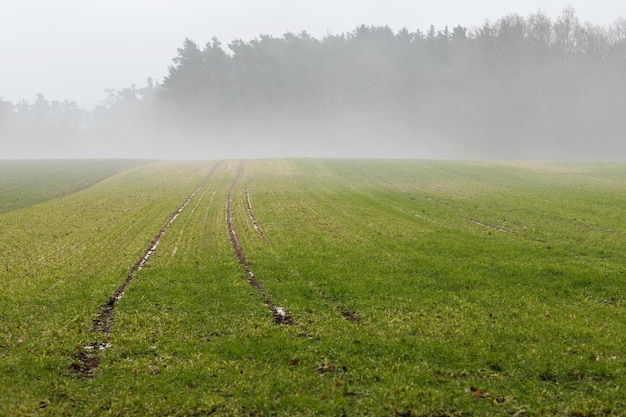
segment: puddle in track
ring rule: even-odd
[[[106,334],[110,332],[114,322],[114,310],[116,304],[123,296],[134,277],[136,272],[140,271],[147,263],[152,255],[157,249],[158,245],[168,229],[198,192],[204,187],[201,184],[195,191],[191,193],[178,209],[172,214],[167,222],[158,232],[152,240],[141,256],[131,267],[124,281],[109,299],[101,308],[99,313],[93,321],[91,331]],[[70,372],[78,374],[84,377],[91,377],[94,369],[98,367],[100,362],[98,353],[111,346],[111,344],[106,342],[94,342],[86,346],[77,349],[73,356],[73,360],[68,369]],[[203,183],[206,183],[216,170],[220,163],[218,163],[210,172]]]

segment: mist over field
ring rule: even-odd
[[[0,100],[1,158],[113,158],[200,159],[294,157],[347,157],[540,160],[624,160],[626,153],[626,20],[618,20],[608,28],[581,21],[572,8],[566,8],[556,20],[537,12],[526,17],[510,15],[478,27],[452,27],[394,31],[386,26],[359,26],[351,32],[318,39],[304,32],[276,37],[263,35],[248,41],[236,40],[224,46],[216,37],[201,45],[187,38],[175,54],[165,79],[156,81],[148,78],[146,85],[108,91],[108,99],[91,110],[82,109],[73,102],[50,101],[40,94],[35,102]]]

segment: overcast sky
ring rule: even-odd
[[[337,34],[350,31],[360,24],[388,25],[395,30],[404,27],[425,30],[432,24],[438,29],[459,24],[469,28],[482,25],[486,18],[493,21],[509,13],[517,13],[523,16],[540,9],[554,20],[566,5],[573,6],[581,20],[607,26],[619,17],[626,17],[626,1],[618,0],[464,0],[446,1],[394,0],[104,0],[0,0],[0,97],[15,102],[23,99],[34,100],[37,92],[52,100],[72,100],[89,109],[105,97],[104,88],[120,89],[134,84],[144,86],[148,77],[162,79],[167,73],[167,67],[187,36],[202,46],[215,35],[225,44],[237,38],[247,41],[261,34],[280,36],[284,33],[306,31],[319,39],[329,32]]]

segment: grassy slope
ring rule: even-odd
[[[268,187],[263,164],[249,177],[258,217],[273,245],[252,258],[270,293],[298,309],[293,315],[322,329],[319,335],[336,363],[352,371],[338,378],[347,392],[360,394],[343,398],[346,407],[386,414],[411,410],[416,414],[468,411],[511,413],[524,409],[532,413],[616,410],[624,412],[623,393],[614,389],[623,385],[624,358],[620,347],[624,341],[623,305],[624,225],[620,212],[626,201],[624,167],[501,166],[451,163],[341,161],[324,163],[304,162],[295,167],[296,176],[281,177],[274,174]],[[337,313],[337,306],[358,312],[363,321],[347,329]],[[473,387],[492,393],[489,400],[477,401],[467,390]]]
[[[54,391],[65,384],[66,371],[76,347],[93,342],[94,335],[89,332],[91,321],[101,306],[123,280],[129,268],[139,257],[159,229],[192,191],[204,180],[210,164],[189,164],[158,163],[124,171],[87,189],[36,205],[2,214],[0,218],[0,269],[2,276],[0,283],[0,356],[0,414],[7,415],[32,411]]]
[[[147,163],[147,161],[129,160],[0,160],[0,213],[8,212],[76,192],[89,187],[109,176],[126,169]]]
[[[111,342],[93,379],[83,380],[65,373],[73,343],[90,343],[89,320],[169,213],[194,186],[171,196],[173,165],[136,178],[121,176],[106,188],[95,187],[75,196],[83,205],[87,195],[106,199],[93,209],[102,225],[116,187],[130,190],[144,180],[159,212],[157,220],[131,226],[142,237],[126,243],[127,257],[111,229],[98,241],[107,242],[103,250],[95,251],[96,262],[60,282],[54,268],[31,265],[2,287],[3,348],[2,398],[17,394],[18,402],[0,404],[2,413],[33,413],[42,400],[48,414],[143,415],[235,414],[326,415],[457,415],[462,412],[480,415],[586,415],[625,412],[624,343],[624,223],[620,213],[626,199],[626,167],[617,165],[514,165],[389,161],[304,161],[247,161],[234,193],[235,223],[246,254],[270,297],[294,316],[297,326],[275,326],[261,296],[248,285],[227,238],[225,202],[238,163],[224,163],[171,227],[146,269],[141,271],[118,306]],[[254,230],[245,208],[244,190],[249,190],[255,215],[270,244],[265,244]],[[123,229],[148,208],[135,201],[129,213],[116,220]],[[63,216],[73,212],[72,198],[58,203],[67,211],[44,229],[49,235]],[[88,245],[96,231],[82,227],[71,238]],[[32,269],[51,275],[43,280],[33,279]],[[354,312],[359,321],[346,320],[341,311]],[[65,271],[68,253],[57,255]],[[490,394],[478,399],[471,387]],[[195,183],[187,165],[188,177],[178,181]],[[19,237],[33,243],[32,235],[19,233]]]

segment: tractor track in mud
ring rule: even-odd
[[[243,161],[241,161],[229,189],[227,200],[227,223],[228,233],[231,244],[240,264],[241,264],[248,277],[248,282],[263,298],[265,304],[269,309],[272,314],[274,324],[296,324],[290,314],[287,313],[285,309],[276,305],[271,299],[251,268],[235,229],[233,215],[233,192],[236,184],[243,170]],[[249,198],[247,198],[247,207],[249,215],[251,215],[251,207],[249,203]]]
[[[159,230],[141,256],[130,268],[123,283],[118,287],[108,301],[103,305],[92,323],[91,331],[98,333],[109,334],[115,321],[114,313],[115,307],[126,291],[134,278],[136,273],[142,269],[156,250],[161,240],[169,228],[180,214],[193,198],[204,186],[217,169],[221,163],[218,162],[209,173],[201,185],[191,193],[176,211],[174,211],[164,226]],[[73,356],[73,361],[68,368],[70,372],[77,373],[84,377],[88,377],[92,376],[93,370],[99,366],[99,352],[111,346],[111,344],[106,342],[94,342],[80,349],[79,346]]]
[[[264,243],[269,244],[269,243],[262,230],[258,224],[255,217],[253,212],[252,207],[249,191],[247,189],[245,192],[246,202],[246,206],[248,214],[252,223],[253,227],[259,236],[264,242]]]
[[[243,252],[241,245],[238,240],[237,236],[231,221],[228,226],[230,230],[232,226],[232,234],[229,229],[229,235],[232,243],[235,236],[235,242],[233,246],[241,264],[243,265],[246,272],[251,279],[250,284],[258,290],[264,297],[268,306],[272,311],[276,323],[282,323],[284,310],[279,307],[275,307],[273,303],[268,299],[266,294],[255,275],[250,270],[249,264]],[[249,191],[246,184],[245,193],[246,209],[251,222],[255,231],[265,244],[270,245],[262,229],[259,225],[254,214]],[[348,321],[357,322],[361,320],[360,316],[353,310],[348,309],[341,305],[335,305],[335,309],[340,312],[341,316]],[[242,169],[240,165],[237,177],[241,174]],[[234,178],[233,187],[236,182],[238,178]],[[276,308],[281,312],[277,315]],[[244,256],[240,258],[240,254]]]

